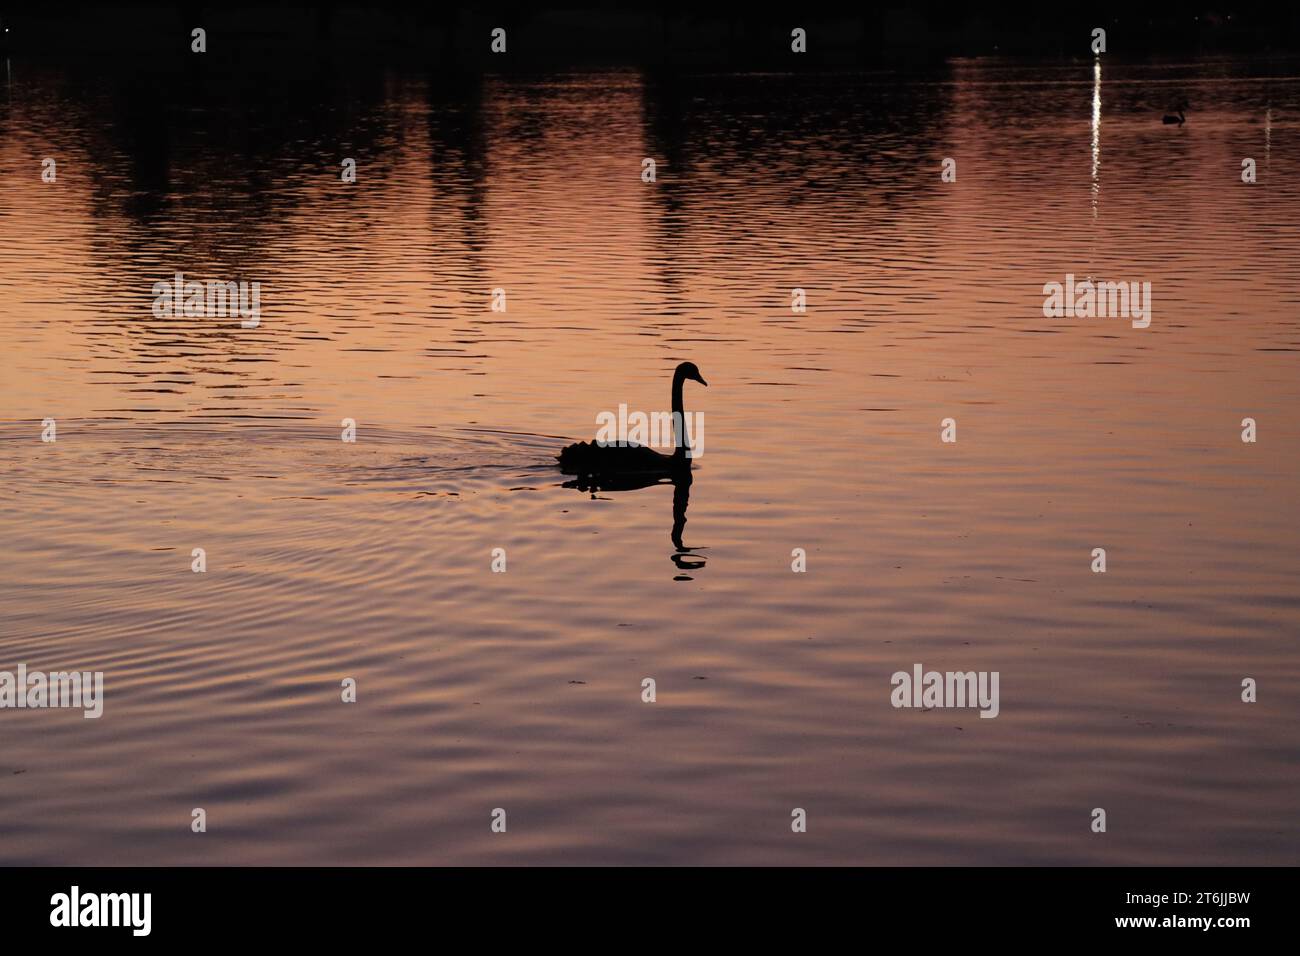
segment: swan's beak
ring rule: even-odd
[[[697,374],[694,380],[698,382],[698,383],[707,387],[708,384],[702,376]]]

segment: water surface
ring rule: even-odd
[[[0,862],[167,864],[781,863],[786,864],[1295,864],[1297,790],[1300,320],[1300,83],[1288,61],[1115,64],[960,61],[928,74],[486,76],[480,81],[336,68],[300,80],[141,78],[11,63],[0,104],[0,668],[104,670],[104,718],[59,709],[0,713]],[[564,486],[552,458],[567,441],[592,437],[599,411],[666,408],[672,367],[696,361],[710,386],[687,385],[687,407],[708,422],[678,551],[672,486],[593,495]],[[891,709],[889,675],[913,665],[1001,672],[1001,715]],[[1044,319],[1042,285],[1070,274],[1152,282],[1153,321]],[[152,284],[174,274],[261,282],[262,322],[153,316]],[[1158,118],[1179,95],[1193,104],[1185,128],[1163,127]],[[1259,680],[1259,703],[1240,702],[1242,677]],[[1089,832],[1092,807],[1108,810],[1108,833]],[[808,833],[790,833],[791,808],[808,810]],[[958,443],[939,442],[940,420],[956,419]],[[208,811],[208,833],[190,833],[192,808]],[[1240,182],[1241,158],[1256,159],[1259,182]],[[1094,547],[1107,548],[1107,574],[1089,571]],[[357,159],[357,183],[339,181],[342,158]],[[958,160],[957,183],[940,182],[942,158]],[[489,832],[495,807],[508,810],[508,833]],[[641,182],[642,158],[657,158],[658,182]],[[1258,443],[1239,440],[1245,416],[1258,421]],[[57,183],[40,181],[43,157],[57,159]],[[492,549],[506,549],[508,572],[490,572]],[[808,573],[791,573],[793,548],[806,549]],[[358,703],[339,701],[346,677],[358,681]],[[207,550],[207,573],[190,572],[194,547]],[[39,441],[44,418],[57,419],[57,442]],[[807,291],[808,312],[791,313],[793,288]],[[641,702],[642,678],[657,680],[657,702]],[[339,441],[343,418],[357,421],[357,442]],[[507,312],[490,311],[492,289],[506,289]]]

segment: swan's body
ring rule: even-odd
[[[683,425],[676,436],[676,448],[670,456],[650,448],[633,444],[606,444],[580,442],[565,447],[557,458],[563,473],[596,480],[589,483],[594,487],[610,490],[640,487],[690,470],[690,459],[687,455],[685,430]],[[672,410],[678,422],[686,422],[682,394],[685,380],[691,380],[707,386],[694,363],[684,362],[675,369],[672,386]]]
[[[668,474],[675,466],[678,456],[663,454],[651,448],[637,445],[603,446],[593,441],[576,443],[564,448],[558,458],[562,470],[565,474],[580,475],[609,474]]]
[[[1180,108],[1177,115],[1165,114],[1162,119],[1162,123],[1166,125],[1183,125],[1185,121],[1184,109]]]

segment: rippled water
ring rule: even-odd
[[[1209,61],[1161,64],[956,62],[933,74],[654,76],[626,73],[484,78],[481,82],[335,68],[301,79],[109,76],[11,63],[0,104],[0,668],[104,670],[105,716],[63,710],[0,711],[0,861],[8,863],[1295,863],[1300,656],[1297,353],[1300,348],[1300,83],[1290,62]],[[687,385],[687,407],[708,421],[680,551],[672,545],[673,487],[590,495],[564,484],[552,457],[609,409],[665,410],[672,367],[696,361],[710,386]],[[1001,714],[891,708],[889,677],[914,665],[1001,672]],[[1151,327],[1116,319],[1044,319],[1042,285],[1069,273],[1152,283]],[[261,323],[153,316],[151,285],[174,274],[261,282]],[[1186,127],[1163,127],[1159,117],[1181,95],[1191,103]],[[1259,703],[1240,702],[1242,677],[1259,680]],[[808,810],[808,833],[790,833],[791,808]],[[1108,833],[1089,832],[1093,807],[1108,810]],[[1107,548],[1108,573],[1091,573],[1092,548]],[[357,159],[357,183],[340,182],[341,158]],[[208,833],[190,833],[192,808],[207,810]],[[490,573],[492,549],[507,549],[508,573]],[[1242,157],[1256,159],[1258,183],[1240,182]],[[791,573],[792,548],[807,549],[808,573]],[[940,182],[942,158],[958,160],[957,183]],[[657,183],[641,182],[642,157],[658,160]],[[508,833],[489,832],[496,807],[508,810]],[[1239,440],[1246,416],[1258,421],[1258,443]],[[357,679],[358,703],[340,702],[345,677]],[[793,288],[807,290],[807,314],[791,313]],[[946,417],[957,420],[958,443],[939,442]],[[194,547],[207,550],[206,574],[189,570]],[[339,441],[343,418],[357,420],[356,443]],[[57,159],[57,182],[41,182],[43,157]],[[657,680],[657,702],[641,702],[642,678]],[[41,442],[42,419],[57,419],[57,442]],[[507,312],[490,311],[492,289],[506,289]]]

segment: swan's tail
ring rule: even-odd
[[[599,447],[595,443],[580,442],[564,447],[557,458],[562,472],[566,474],[584,474],[595,470],[598,463],[595,457]]]

